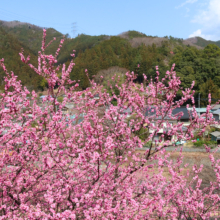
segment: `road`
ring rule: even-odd
[[[206,149],[204,148],[199,147],[195,148],[188,147],[179,145],[180,146],[174,147],[172,146],[164,148],[167,150],[165,151],[172,151],[177,150],[175,151],[179,152],[181,147],[183,147],[182,151],[185,152],[206,152]],[[149,149],[147,148],[137,148],[137,150],[144,150],[142,151]],[[217,151],[216,150],[216,148],[212,149],[211,148],[211,152]],[[220,148],[219,149],[218,147],[217,152],[220,153]]]

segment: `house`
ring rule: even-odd
[[[191,115],[191,111],[185,107],[181,107],[173,109],[172,114],[172,115],[176,116],[178,116],[176,115],[181,113],[183,115],[178,119],[181,123],[182,121],[185,126],[189,125]]]
[[[99,94],[98,93],[94,95],[94,99],[97,100],[99,100]]]
[[[177,123],[177,120],[172,118],[168,116],[167,115],[164,119],[164,123],[163,121],[159,130],[155,136],[154,137],[154,141],[156,141],[160,140],[165,141],[167,140],[174,141],[175,137],[173,136],[168,135],[169,131],[170,130],[172,125]],[[150,106],[145,112],[145,117],[147,117],[149,118],[151,122],[151,126],[150,126],[147,124],[144,125],[144,127],[149,129],[149,134],[151,134],[156,131],[155,130],[153,127],[154,126],[159,122],[161,121],[162,117],[160,116],[155,116],[156,113],[155,112],[156,108],[154,106]]]
[[[155,134],[154,140],[160,140],[164,141],[169,140],[173,142],[175,142],[177,141],[177,137],[173,135],[171,136],[169,135],[169,131],[171,130],[173,125],[177,124],[178,122],[182,122],[183,124],[181,129],[182,131],[186,131],[188,129],[187,127],[190,123],[191,111],[189,110],[185,107],[180,107],[172,110],[172,114],[169,116],[167,115],[164,119],[164,121],[161,126],[159,130],[156,135]],[[151,125],[152,124],[154,127],[156,123],[162,119],[161,116],[154,117],[155,113],[155,108],[156,107],[152,106],[148,108],[145,113],[145,116],[152,119]],[[149,128],[149,134],[151,134],[156,130],[149,127],[147,124],[143,125],[147,128]],[[185,143],[185,141],[184,140],[180,140],[180,144]],[[161,111],[163,110],[162,108]]]
[[[212,113],[217,110],[220,109],[220,104],[214,105],[216,104],[210,106],[213,108],[209,111]]]
[[[48,95],[43,95],[39,97],[41,101],[42,101],[47,98],[48,98]],[[50,94],[50,98],[52,98],[52,96]]]
[[[73,112],[74,108],[74,104],[70,103],[66,103],[65,105],[61,110],[63,114],[71,114]]]
[[[66,103],[64,107],[61,109],[63,117],[67,118],[66,119],[66,123],[67,122],[71,122],[73,126],[74,125],[81,123],[84,119],[85,113],[80,113],[79,110],[76,109],[74,104],[72,103]],[[67,124],[68,127],[68,123]]]
[[[202,115],[200,114],[206,113],[207,108],[195,108],[195,109],[197,113],[197,114]],[[190,111],[191,111],[194,109],[192,108],[186,108]]]
[[[82,122],[84,119],[85,114],[81,113],[80,115],[76,115],[76,114],[68,116],[68,118],[66,118],[66,123],[67,121],[66,127],[68,127],[68,123],[71,122],[72,125],[76,125]]]
[[[211,135],[211,139],[212,141],[216,141],[218,145],[219,143],[220,145],[220,132],[218,131],[214,131],[216,132],[213,132],[209,135]]]
[[[216,121],[218,121],[219,123],[220,119],[220,109],[213,111],[212,113],[215,120]]]
[[[199,114],[200,115],[206,113],[207,108],[195,108],[198,115]]]
[[[132,108],[130,107],[126,108],[128,109],[124,109],[122,114],[126,115],[127,118],[131,116],[132,114]]]

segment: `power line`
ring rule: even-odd
[[[66,24],[68,23],[64,24],[64,23],[52,22],[47,20],[47,21],[34,18],[33,18],[26,16],[22,15],[12,12],[8,11],[4,9],[0,8],[0,12],[1,10],[4,14],[5,13],[7,14],[2,16],[8,16],[6,17],[10,16],[11,19],[11,15],[17,16],[22,18],[25,19],[29,19],[39,21],[45,23],[43,24],[48,23],[58,26],[56,25],[60,25],[60,28],[62,25],[62,27],[66,26],[70,27],[70,24]]]
[[[69,31],[71,29],[72,34],[73,32],[73,38],[76,35],[77,31],[78,30],[79,30],[86,34],[89,34],[88,31],[85,30],[78,26],[77,27],[77,23],[75,22],[67,24],[67,23],[52,22],[47,20],[42,20],[35,18],[34,18],[27,16],[16,13],[0,8],[1,13],[1,17],[6,17],[10,19],[11,21],[12,16],[19,17],[19,19],[23,19],[28,20],[30,21],[30,22],[24,21],[24,23],[31,23],[36,21],[36,23],[38,22],[42,22],[44,27],[51,27],[56,26],[56,28],[62,28],[67,29],[68,27]],[[42,26],[42,25],[34,24],[34,25],[38,26]],[[32,21],[31,22],[30,20],[34,20]],[[18,19],[17,17],[16,19]],[[69,32],[68,30],[67,32]]]

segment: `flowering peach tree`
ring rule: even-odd
[[[182,99],[176,100],[176,94],[181,88],[181,82],[174,72],[174,66],[168,71],[163,79],[159,81],[159,72],[157,67],[155,80],[148,80],[144,74],[145,82],[140,85],[134,84],[135,73],[126,73],[126,82],[118,87],[117,78],[113,78],[120,95],[115,94],[113,88],[111,96],[103,88],[90,79],[91,86],[84,91],[78,90],[79,82],[70,80],[70,73],[74,66],[73,59],[68,67],[56,65],[59,52],[63,43],[63,39],[54,56],[45,54],[45,43],[46,33],[44,29],[42,48],[38,55],[38,66],[34,67],[30,62],[30,57],[25,58],[20,52],[21,60],[26,63],[48,82],[48,94],[40,104],[35,91],[31,92],[26,89],[12,72],[8,72],[4,64],[4,59],[0,59],[0,64],[6,74],[4,80],[5,86],[4,90],[0,95],[0,199],[0,219],[128,219],[207,219],[216,215],[219,206],[220,162],[210,152],[210,157],[213,169],[216,175],[215,181],[204,187],[201,186],[202,181],[199,177],[202,167],[193,167],[193,179],[188,172],[182,172],[183,160],[181,153],[176,161],[170,160],[166,148],[179,140],[193,140],[195,131],[203,133],[208,125],[215,123],[209,111],[212,107],[207,105],[207,111],[202,118],[198,116],[195,110],[193,94],[193,82],[191,88],[182,91]],[[193,103],[189,126],[183,130],[183,123],[179,121],[182,113],[172,115],[173,109],[182,106],[188,99]],[[73,104],[72,112],[63,113],[67,104]],[[154,139],[162,128],[161,140]],[[145,140],[139,138],[141,132],[146,133]],[[57,98],[63,94],[63,102],[58,102]],[[116,106],[112,104],[113,100],[117,102]],[[171,124],[170,119],[177,122]],[[172,137],[167,139],[162,139],[166,136]],[[130,119],[128,115],[128,108],[130,112]],[[59,88],[54,90],[55,85]]]

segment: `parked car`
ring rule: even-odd
[[[182,140],[178,141],[175,143],[176,146],[180,145],[184,145],[183,144],[187,142],[183,140]]]

